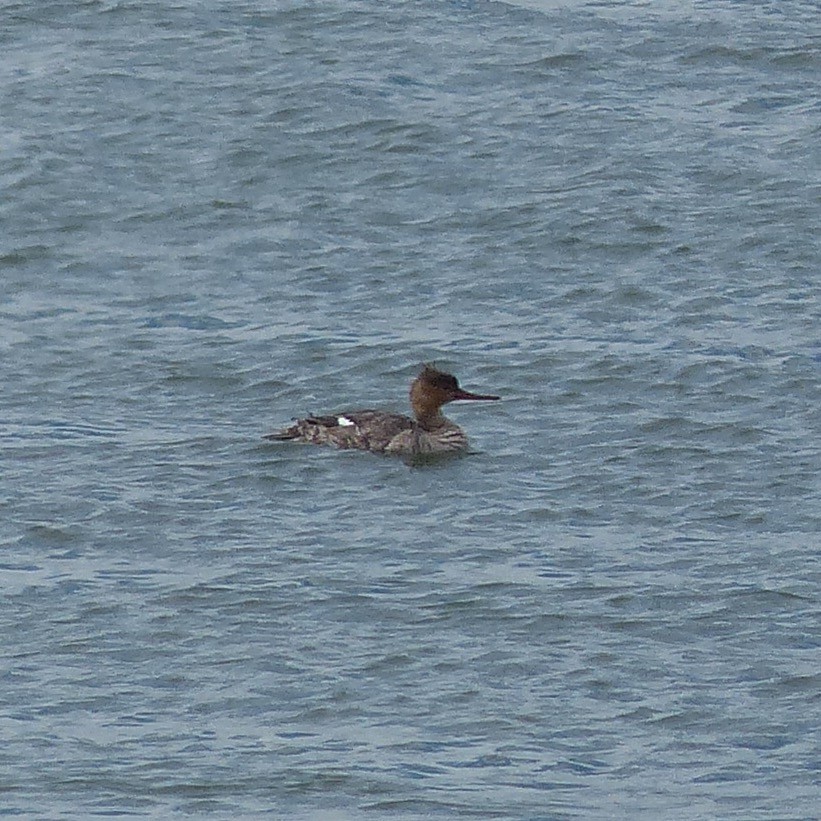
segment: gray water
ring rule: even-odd
[[[282,2],[75,2],[0,4],[0,300],[1,562],[0,812],[29,818],[151,817],[354,819],[806,819],[818,817],[821,732],[819,641],[821,365],[821,16],[816,2]],[[298,414],[374,406],[405,411],[407,386],[424,360],[454,371],[467,389],[502,394],[503,402],[450,407],[472,438],[473,454],[418,466],[374,455],[262,441],[261,436]]]

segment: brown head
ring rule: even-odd
[[[499,400],[499,396],[474,394],[461,389],[456,378],[450,374],[438,370],[430,365],[425,365],[422,371],[412,384],[410,390],[410,402],[415,415],[420,422],[434,420],[440,416],[440,406],[453,401],[468,400]]]

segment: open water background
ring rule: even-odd
[[[0,3],[0,433],[0,651],[0,813],[35,818],[143,817],[375,819],[807,819],[819,816],[821,438],[821,12],[816,1],[704,2],[150,2]],[[418,467],[366,454],[266,443],[259,437],[297,414],[373,405],[404,410],[408,382],[426,359],[453,370],[468,389],[503,394],[504,402],[452,408],[478,453]]]

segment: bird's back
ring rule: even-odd
[[[298,420],[290,427],[266,436],[265,438],[278,441],[295,441],[319,444],[327,444],[343,449],[351,448],[379,452],[385,452],[394,440],[403,433],[412,431],[415,425],[414,420],[404,415],[366,409],[357,411],[318,416],[311,416]]]

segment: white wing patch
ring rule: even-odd
[[[346,427],[351,426],[355,426],[355,422],[343,415],[337,416],[338,425]]]

